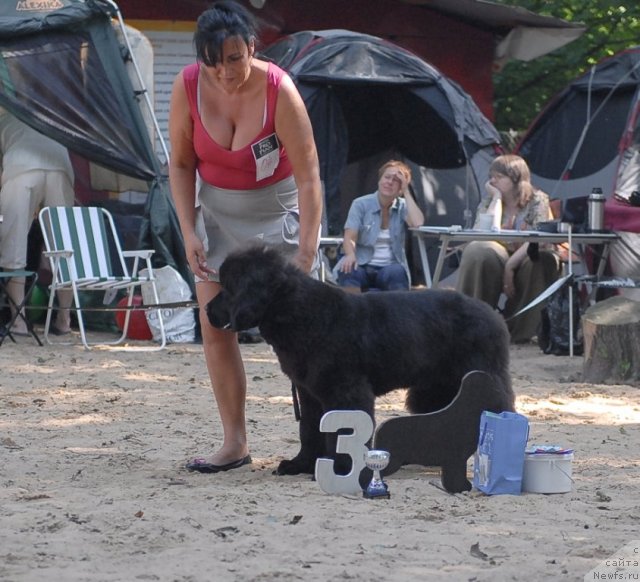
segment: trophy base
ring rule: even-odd
[[[380,488],[376,489],[367,489],[363,491],[363,497],[369,499],[376,499],[381,498],[390,499],[390,494],[385,484],[384,489]]]

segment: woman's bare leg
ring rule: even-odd
[[[246,388],[246,377],[236,333],[211,327],[206,314],[206,305],[220,290],[219,284],[214,282],[197,282],[196,291],[200,308],[200,319],[204,354],[223,428],[223,442],[221,448],[206,460],[210,463],[222,465],[242,459],[248,452],[245,418]]]

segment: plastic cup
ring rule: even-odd
[[[494,222],[494,214],[484,213],[480,213],[478,220],[478,228],[481,230],[492,230]]]

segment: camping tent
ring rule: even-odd
[[[603,60],[572,82],[553,98],[532,124],[520,142],[517,151],[528,161],[534,182],[552,197],[564,200],[588,196],[594,187],[601,187],[608,199],[605,205],[606,224],[610,229],[640,232],[640,208],[631,206],[628,202],[633,191],[640,191],[640,47],[633,47]]]
[[[51,0],[47,2],[30,0],[0,3],[0,105],[37,130],[51,137],[87,160],[131,178],[148,189],[140,245],[155,249],[154,262],[159,265],[169,264],[175,268],[189,281],[191,276],[185,263],[183,246],[174,209],[170,197],[167,178],[163,175],[140,109],[141,89],[135,90],[129,78],[125,64],[130,56],[117,40],[111,18],[120,15],[116,5],[106,0]],[[113,184],[128,182],[117,180]]]
[[[574,209],[584,207],[585,197],[596,187],[600,187],[607,198],[605,205],[605,227],[623,233],[623,245],[618,245],[612,257],[613,273],[640,278],[640,237],[628,233],[640,233],[640,206],[631,205],[632,193],[640,190],[640,47],[632,47],[601,61],[572,82],[553,98],[532,124],[516,149],[528,162],[532,171],[533,182],[554,198],[565,200],[579,199],[568,204]],[[584,210],[578,213],[577,221],[582,221]]]
[[[411,161],[415,167],[413,186],[419,203],[428,216],[429,224],[464,224],[478,204],[480,188],[487,176],[488,165],[499,142],[499,135],[493,126],[481,113],[473,101],[461,88],[423,60],[402,48],[373,36],[342,30],[297,32],[267,47],[262,54],[289,72],[303,97],[312,122],[325,188],[327,234],[341,234],[351,199],[375,189],[377,166],[392,155]]]

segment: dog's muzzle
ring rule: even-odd
[[[227,301],[225,300],[223,291],[221,292],[208,303],[206,307],[206,311],[209,322],[214,327],[220,329],[232,329],[232,323],[231,316]]]

